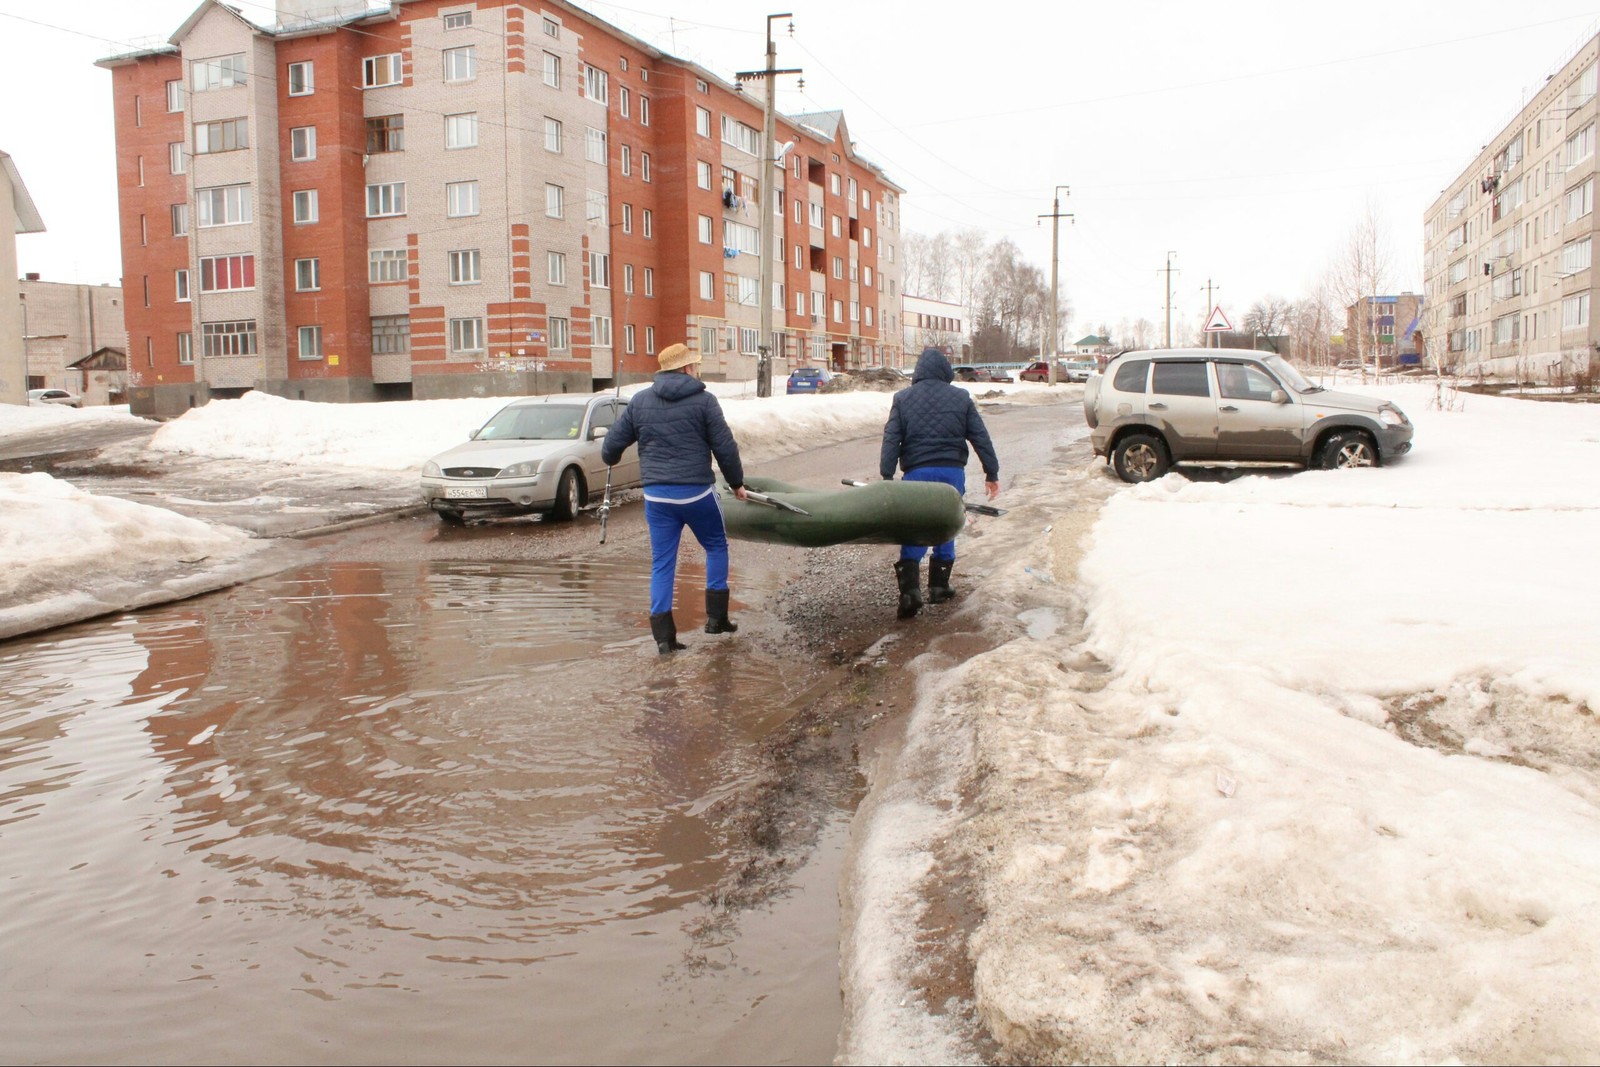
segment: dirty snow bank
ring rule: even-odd
[[[862,849],[859,881],[910,886],[891,902],[862,907],[846,964],[853,1016],[844,1052],[849,1061],[922,1059],[901,1037],[916,1022],[978,1058],[970,1027],[980,1018],[1006,1059],[1116,1061],[1583,1061],[1600,1045],[1600,931],[1591,920],[1600,892],[1600,656],[1600,572],[1585,563],[1600,540],[1600,410],[1472,396],[1433,411],[1425,387],[1372,387],[1399,401],[1418,426],[1416,452],[1392,468],[1190,483],[1178,476],[1134,489],[1107,482],[1102,467],[1052,474],[1063,502],[1081,485],[1109,498],[1088,536],[1063,512],[1048,538],[975,540],[963,550],[966,567],[983,567],[990,632],[1018,634],[994,651],[930,675],[909,728],[905,758],[874,778],[875,795],[913,794],[926,817],[920,825],[879,804],[862,833],[865,842],[899,839],[898,849]],[[936,860],[974,880],[985,919],[967,942],[973,993],[967,1014],[923,1001],[917,967],[926,965],[926,903],[934,885],[907,874]],[[1018,632],[1043,603],[1070,622],[1045,636]],[[871,973],[899,987],[874,996],[892,1009],[873,1014],[859,982]],[[1049,509],[1014,511],[1037,532]],[[1061,580],[1025,584],[1023,566]]]

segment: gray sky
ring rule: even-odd
[[[1061,243],[1063,288],[1074,309],[1073,331],[1143,316],[1162,329],[1165,313],[1164,264],[1172,251],[1174,322],[1204,317],[1207,279],[1235,324],[1254,299],[1303,296],[1332,262],[1370,200],[1384,220],[1394,255],[1394,289],[1420,291],[1422,213],[1444,187],[1599,26],[1600,9],[1582,0],[1297,3],[1227,0],[1206,4],[1163,2],[1082,3],[890,4],[851,0],[799,0],[791,5],[687,4],[680,0],[583,4],[605,20],[723,77],[762,66],[767,13],[793,12],[794,36],[778,21],[778,65],[804,68],[805,89],[783,78],[777,103],[783,112],[842,109],[858,149],[907,190],[902,227],[927,234],[977,227],[990,239],[1009,238],[1048,273],[1052,188],[1067,185]],[[55,6],[0,0],[0,92],[9,105],[0,127],[0,148],[12,154],[49,230],[18,238],[19,269],[60,281],[114,282],[120,277],[109,74],[91,65],[100,56],[169,36],[197,6],[189,0],[83,0]],[[255,20],[269,17],[265,4],[239,4]]]

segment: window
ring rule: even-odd
[[[255,285],[254,254],[240,254],[224,256],[202,257],[199,262],[200,272],[200,291],[204,293],[254,289]]]
[[[552,351],[562,351],[570,348],[570,326],[568,318],[551,316],[548,320],[549,328],[549,346]]]
[[[656,350],[655,337],[655,328],[652,326],[645,326],[645,352],[648,356],[654,354]]]
[[[409,352],[410,323],[408,315],[376,316],[371,319],[371,345],[373,354],[393,354]]]
[[[819,203],[808,203],[809,213],[809,226],[820,229],[824,224],[824,217],[823,206]]]
[[[640,152],[640,173],[642,181],[648,183],[652,181],[651,157],[649,153],[645,152]]]
[[[759,228],[730,220],[724,220],[724,247],[736,249],[744,254],[757,255],[760,250],[760,233]]]
[[[837,238],[842,236],[842,225],[840,216],[836,215],[830,216],[830,227],[832,236]]]
[[[587,221],[605,223],[609,220],[608,198],[605,192],[595,189],[587,189],[586,194],[586,206],[585,217]]]
[[[548,184],[545,186],[546,196],[546,217],[557,218],[564,218],[564,191],[561,186]]]
[[[543,52],[543,80],[546,85],[556,88],[560,88],[561,82],[561,60],[559,56],[548,52]]]
[[[702,189],[709,190],[712,188],[712,169],[710,163],[699,159],[696,164],[697,178],[697,186]]]
[[[461,46],[444,49],[442,53],[444,64],[444,81],[449,82],[459,82],[474,79],[476,71],[475,46]]]
[[[863,227],[862,234],[862,243],[864,248],[872,248],[872,233],[870,227]]]
[[[625,87],[619,87],[619,112],[622,117],[629,117],[630,113],[630,91]],[[623,59],[623,70],[626,70],[626,61]]]
[[[449,271],[449,283],[454,285],[481,283],[481,268],[480,253],[477,249],[450,251],[448,255]]]
[[[862,266],[862,285],[867,288],[871,288],[873,284],[873,274],[871,266]]]
[[[631,234],[633,231],[633,224],[634,210],[632,204],[624,203],[622,213],[622,229],[625,234]]]
[[[249,223],[253,221],[252,195],[249,185],[234,185],[199,189],[196,193],[198,227],[209,227]]]
[[[243,52],[206,60],[195,61],[191,68],[193,92],[201,92],[246,85],[245,58]]]
[[[607,73],[591,65],[586,65],[584,69],[585,81],[585,95],[590,99],[602,104],[608,103],[608,77]]]
[[[167,112],[180,112],[184,111],[183,86],[183,80],[166,81]]]
[[[650,110],[650,98],[641,95],[639,101],[639,121],[642,126],[649,126],[651,123]]]
[[[1210,395],[1206,363],[1202,361],[1192,362],[1174,362],[1160,361],[1155,363],[1151,390],[1152,394],[1204,397]]]
[[[478,145],[478,118],[475,112],[445,116],[445,146],[447,150],[475,147]]]
[[[404,118],[402,114],[384,116],[370,117],[366,119],[366,153],[371,154],[403,151]]]
[[[589,256],[590,268],[590,283],[592,287],[610,289],[612,284],[610,255],[605,253],[591,252]]]
[[[172,228],[172,236],[186,236],[189,231],[189,209],[187,204],[176,204],[171,206]]]
[[[447,13],[442,15],[443,26],[445,30],[453,30],[471,27],[473,15],[471,10],[466,11]]]
[[[624,328],[625,351],[630,354],[635,353],[635,340],[636,334],[634,325],[628,323]]]
[[[177,360],[180,365],[193,365],[193,337],[191,332],[177,333]]]
[[[548,36],[554,38],[559,38],[560,34],[560,27],[558,22],[552,18],[545,17],[542,21],[543,32]]]
[[[865,323],[868,327],[872,327],[874,324],[874,311],[873,306],[869,305],[864,308],[865,316]]]
[[[836,196],[840,194],[840,176],[837,172],[829,174],[829,189],[831,194]]]
[[[835,323],[843,323],[843,304],[841,300],[835,299],[831,301],[832,315],[832,321]]]
[[[239,320],[208,323],[202,323],[202,349],[205,357],[255,355],[257,350],[256,320]]]
[[[1589,322],[1590,298],[1590,293],[1584,292],[1563,299],[1562,306],[1562,330],[1578,329],[1587,327]]]
[[[608,316],[597,316],[592,319],[592,343],[594,347],[610,348],[613,344],[613,328],[612,319]]]
[[[1595,140],[1595,124],[1591,122],[1581,130],[1569,137],[1565,144],[1565,164],[1570,167],[1589,158],[1594,154]]]
[[[544,121],[545,135],[544,145],[546,150],[555,153],[560,153],[562,149],[562,123],[554,118],[546,117]]]
[[[369,251],[369,282],[375,284],[405,281],[408,276],[408,253],[404,250],[392,250],[377,249]]]
[[[644,293],[646,297],[654,297],[654,269],[647,266],[644,270]]]
[[[185,269],[175,270],[175,302],[190,302],[189,277],[189,271]]]
[[[304,258],[295,260],[296,291],[320,291],[320,258]]]
[[[248,127],[245,117],[194,124],[195,153],[206,154],[243,149],[248,147]]]
[[[293,96],[311,95],[314,91],[314,70],[313,63],[309,61],[289,63],[287,68],[288,80],[288,95]]]
[[[1579,240],[1569,242],[1563,246],[1561,271],[1566,274],[1571,274],[1590,269],[1591,263],[1591,238],[1587,236]]]
[[[651,209],[645,208],[642,212],[642,236],[648,239],[653,237],[653,214]]]
[[[564,253],[552,251],[547,253],[547,276],[549,284],[556,285],[566,285],[566,258]]]
[[[759,279],[737,276],[737,282],[735,292],[735,299],[739,305],[753,307],[757,305],[759,297]]]
[[[1580,185],[1573,188],[1566,193],[1566,209],[1565,222],[1570,223],[1589,214],[1593,210],[1594,190],[1594,178],[1592,177]]]
[[[1496,319],[1492,325],[1492,342],[1496,344],[1504,344],[1512,342],[1518,339],[1520,335],[1520,321],[1517,314],[1509,314]]]
[[[475,180],[466,182],[446,183],[447,199],[447,217],[462,217],[480,215],[479,183]]]
[[[364,58],[362,88],[373,88],[400,84],[403,77],[401,53],[395,53]]]
[[[1273,391],[1279,388],[1278,383],[1263,370],[1253,365],[1217,362],[1216,367],[1220,394],[1221,398],[1271,402]]]
[[[315,223],[318,219],[318,190],[301,190],[293,192],[292,199],[293,221],[297,224]]]
[[[699,242],[703,244],[711,244],[713,240],[713,219],[709,216],[703,215],[699,215],[697,220],[698,224],[697,230]]]
[[[457,318],[449,320],[450,347],[452,352],[463,353],[478,352],[484,350],[484,323],[482,317],[476,318]]]
[[[699,295],[701,300],[715,300],[715,295],[714,283],[715,279],[713,272],[701,271],[699,275]]]
[[[1124,361],[1119,367],[1112,386],[1118,391],[1141,393],[1145,392],[1145,386],[1151,361],[1146,359]]]
[[[836,256],[832,258],[832,276],[836,279],[842,279],[843,275],[843,261],[841,257]]]
[[[698,136],[711,137],[711,112],[704,107],[696,106],[695,111],[695,131]]]
[[[186,158],[183,142],[169,143],[169,171],[175,175],[186,173]]]
[[[621,145],[619,149],[620,170],[622,175],[626,176],[631,175],[632,171],[631,158],[631,148],[627,145]]]
[[[312,127],[299,127],[291,129],[291,161],[306,161],[316,159],[316,128]]]
[[[806,294],[798,291],[795,295],[795,307],[794,314],[802,318],[806,313]]]
[[[590,162],[602,164],[607,163],[607,139],[605,131],[587,126],[585,140],[585,158]]]
[[[322,336],[322,326],[300,326],[298,330],[298,359],[303,360],[319,360],[323,357]]]
[[[623,273],[624,289],[625,294],[633,294],[635,290],[635,268],[633,264],[625,264]]]
[[[367,209],[366,214],[368,218],[397,216],[405,213],[404,193],[405,189],[405,182],[393,182],[369,185],[366,187]]]
[[[724,143],[756,156],[759,149],[759,133],[754,129],[734,119],[730,116],[724,114],[721,121],[721,135]]]

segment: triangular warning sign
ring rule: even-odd
[[[1233,327],[1219,305],[1214,307],[1204,327],[1202,332],[1215,332],[1232,331]]]

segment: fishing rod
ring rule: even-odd
[[[985,504],[969,502],[963,499],[962,503],[967,512],[992,517],[1001,517],[1007,514],[1007,509]],[[841,484],[853,487],[865,487],[870,483],[846,478],[841,480]]]

